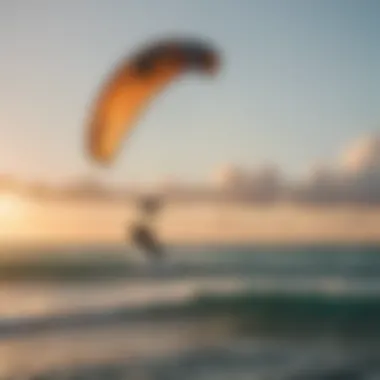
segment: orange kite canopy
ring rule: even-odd
[[[88,145],[90,156],[99,163],[106,164],[112,161],[121,147],[123,139],[130,134],[138,119],[151,101],[175,79],[187,72],[195,72],[209,74],[217,73],[219,66],[219,55],[209,44],[197,39],[185,39],[173,39],[161,40],[146,46],[136,53],[122,62],[102,88],[90,116]]]

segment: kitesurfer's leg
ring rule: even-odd
[[[149,258],[152,259],[158,260],[163,258],[163,249],[157,238],[154,235],[153,231],[146,226],[142,225],[133,225],[131,228],[131,239],[133,243],[137,248],[142,249]]]

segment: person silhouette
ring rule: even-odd
[[[138,205],[138,208],[140,213],[140,217],[130,225],[128,230],[133,245],[144,252],[149,259],[162,259],[164,255],[163,245],[159,241],[152,225],[152,218],[158,214],[162,207],[162,203],[160,199],[156,197],[148,196],[141,199]]]

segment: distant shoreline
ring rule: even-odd
[[[218,245],[263,244],[267,245],[334,244],[380,244],[380,207],[345,207],[295,206],[291,204],[283,204],[256,207],[232,203],[221,205],[209,202],[187,204],[168,203],[156,223],[157,231],[164,243],[179,245]],[[0,231],[0,248],[6,246],[89,245],[118,244],[125,247],[128,226],[134,219],[137,211],[133,202],[122,207],[118,204],[63,202],[44,202],[21,206],[17,218],[7,220],[6,215],[2,217],[2,227]]]

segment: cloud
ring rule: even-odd
[[[313,203],[324,203],[367,204],[380,203],[380,137],[376,135],[361,138],[348,145],[337,157],[336,162],[325,166],[312,169],[308,178],[304,183],[300,183],[294,188],[293,199]]]
[[[344,204],[380,204],[380,136],[374,135],[361,138],[349,144],[342,152],[338,152],[335,162],[315,165],[311,166],[306,176],[296,181],[287,180],[277,167],[268,165],[255,170],[249,170],[230,164],[225,165],[213,173],[214,184],[223,189],[234,193],[236,198],[241,198],[255,202],[282,201],[303,204],[323,205]]]
[[[341,155],[338,162],[343,172],[353,174],[371,171],[372,172],[380,172],[380,135],[366,136],[355,141],[346,148]]]
[[[380,204],[380,134],[361,138],[347,145],[342,152],[338,152],[334,162],[315,165],[311,166],[306,176],[295,181],[290,181],[276,165],[263,165],[259,167],[242,167],[232,163],[228,163],[217,168],[212,172],[208,183],[194,184],[171,177],[167,177],[157,182],[156,186],[149,186],[149,191],[155,191],[172,199],[185,201],[194,200],[204,200],[237,201],[265,204],[277,202],[284,202],[296,204],[327,205],[354,204]],[[8,176],[1,176],[0,181],[0,191],[5,189],[17,191],[42,199],[57,197],[61,199],[89,199],[118,200],[136,196],[147,191],[144,186],[137,186],[122,188],[113,188],[105,183],[84,177],[58,187],[54,187],[39,183],[25,184]]]
[[[232,164],[233,163],[229,163],[219,167],[212,173],[211,178],[211,183],[217,188],[225,190],[235,189],[244,187],[246,184],[247,176],[244,170],[236,165]]]

